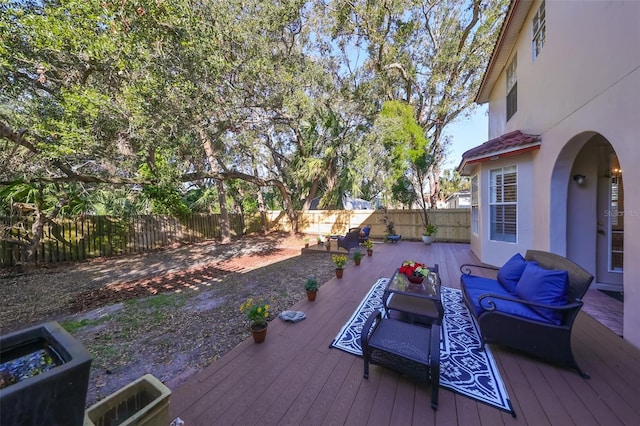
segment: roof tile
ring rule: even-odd
[[[496,138],[490,140],[480,145],[469,150],[462,154],[462,160],[469,159],[481,156],[486,156],[495,153],[514,150],[522,146],[528,145],[539,141],[540,139],[538,135],[533,135],[522,133],[519,129],[502,135]]]

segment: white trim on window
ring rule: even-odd
[[[517,68],[517,55],[515,55],[511,61],[506,70],[506,90],[507,94],[506,105],[506,114],[507,122],[513,115],[517,110],[517,76],[516,72]]]
[[[474,175],[471,179],[471,230],[474,235],[479,235],[479,196],[478,189],[479,191],[478,182],[478,175]]]
[[[535,60],[539,55],[545,43],[546,35],[546,22],[545,1],[543,0],[534,17],[532,23],[533,32],[532,41],[532,59]]]
[[[495,169],[490,170],[489,195],[489,218],[490,222],[489,231],[489,239],[493,241],[497,241],[517,243],[517,166],[512,166]]]

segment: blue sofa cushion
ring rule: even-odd
[[[516,294],[516,287],[528,262],[518,253],[516,253],[499,269],[497,277],[498,282],[503,286],[512,294]]]
[[[545,269],[536,264],[527,264],[517,285],[516,290],[517,296],[525,300],[542,304],[557,306],[566,305],[566,290],[568,282],[568,272],[565,270],[551,270]],[[552,323],[558,325],[561,323],[563,313],[546,308],[536,307],[531,307],[538,313]]]
[[[495,292],[489,292],[483,289],[475,289],[467,288],[467,291],[469,298],[472,302],[477,318],[485,311],[492,310],[489,302],[493,302],[495,305],[495,310],[499,312],[516,316],[523,318],[545,323],[551,323],[550,321],[526,305],[522,303],[495,298],[487,297],[480,301],[480,297],[487,294],[492,294],[505,296],[515,298],[515,296],[510,294],[504,290],[502,294]]]
[[[484,290],[489,293],[510,295],[510,293],[494,279],[479,276],[471,275],[461,275],[461,282],[462,286],[466,289],[479,289]]]

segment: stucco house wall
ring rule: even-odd
[[[624,297],[624,338],[640,347],[640,238],[640,85],[640,1],[595,1],[573,2],[546,0],[546,42],[539,56],[532,59],[532,20],[541,2],[516,2],[518,7],[530,7],[507,61],[491,71],[499,76],[482,102],[489,101],[489,139],[494,138],[514,130],[540,135],[540,149],[531,154],[512,157],[518,163],[518,244],[510,246],[505,243],[490,242],[485,224],[488,220],[487,191],[488,170],[494,166],[493,162],[483,163],[477,167],[481,174],[481,221],[483,228],[479,238],[472,236],[472,248],[483,262],[500,265],[507,254],[532,248],[552,251],[569,257],[593,273],[594,269],[597,207],[594,197],[577,191],[587,191],[591,187],[576,189],[571,177],[578,171],[587,177],[587,186],[598,180],[597,168],[591,156],[598,156],[598,151],[585,144],[600,136],[610,143],[619,159],[625,184]],[[505,68],[517,53],[518,111],[506,122],[506,97]],[[529,186],[523,183],[530,177]]]

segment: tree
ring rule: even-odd
[[[490,56],[504,11],[508,2],[504,0],[383,0],[375,2],[364,0],[339,0],[331,3],[330,13],[333,20],[332,31],[339,44],[352,46],[366,52],[366,57],[361,66],[369,71],[370,85],[380,96],[390,100],[403,100],[414,106],[416,120],[431,143],[430,152],[432,163],[429,172],[431,185],[430,192],[431,204],[435,206],[438,195],[438,177],[444,157],[443,134],[444,128],[466,111],[470,111],[486,64]]]
[[[457,192],[470,189],[470,181],[468,177],[464,177],[459,174],[457,170],[446,169],[440,177],[440,194],[439,198],[444,199]]]
[[[397,200],[410,205],[417,203],[422,212],[421,219],[426,230],[429,226],[428,208],[429,204],[428,181],[432,158],[430,154],[429,143],[421,127],[416,121],[413,107],[405,102],[393,100],[384,103],[378,118],[375,123],[375,129],[379,133],[382,144],[386,148],[390,162],[391,173],[389,177],[392,192]]]

